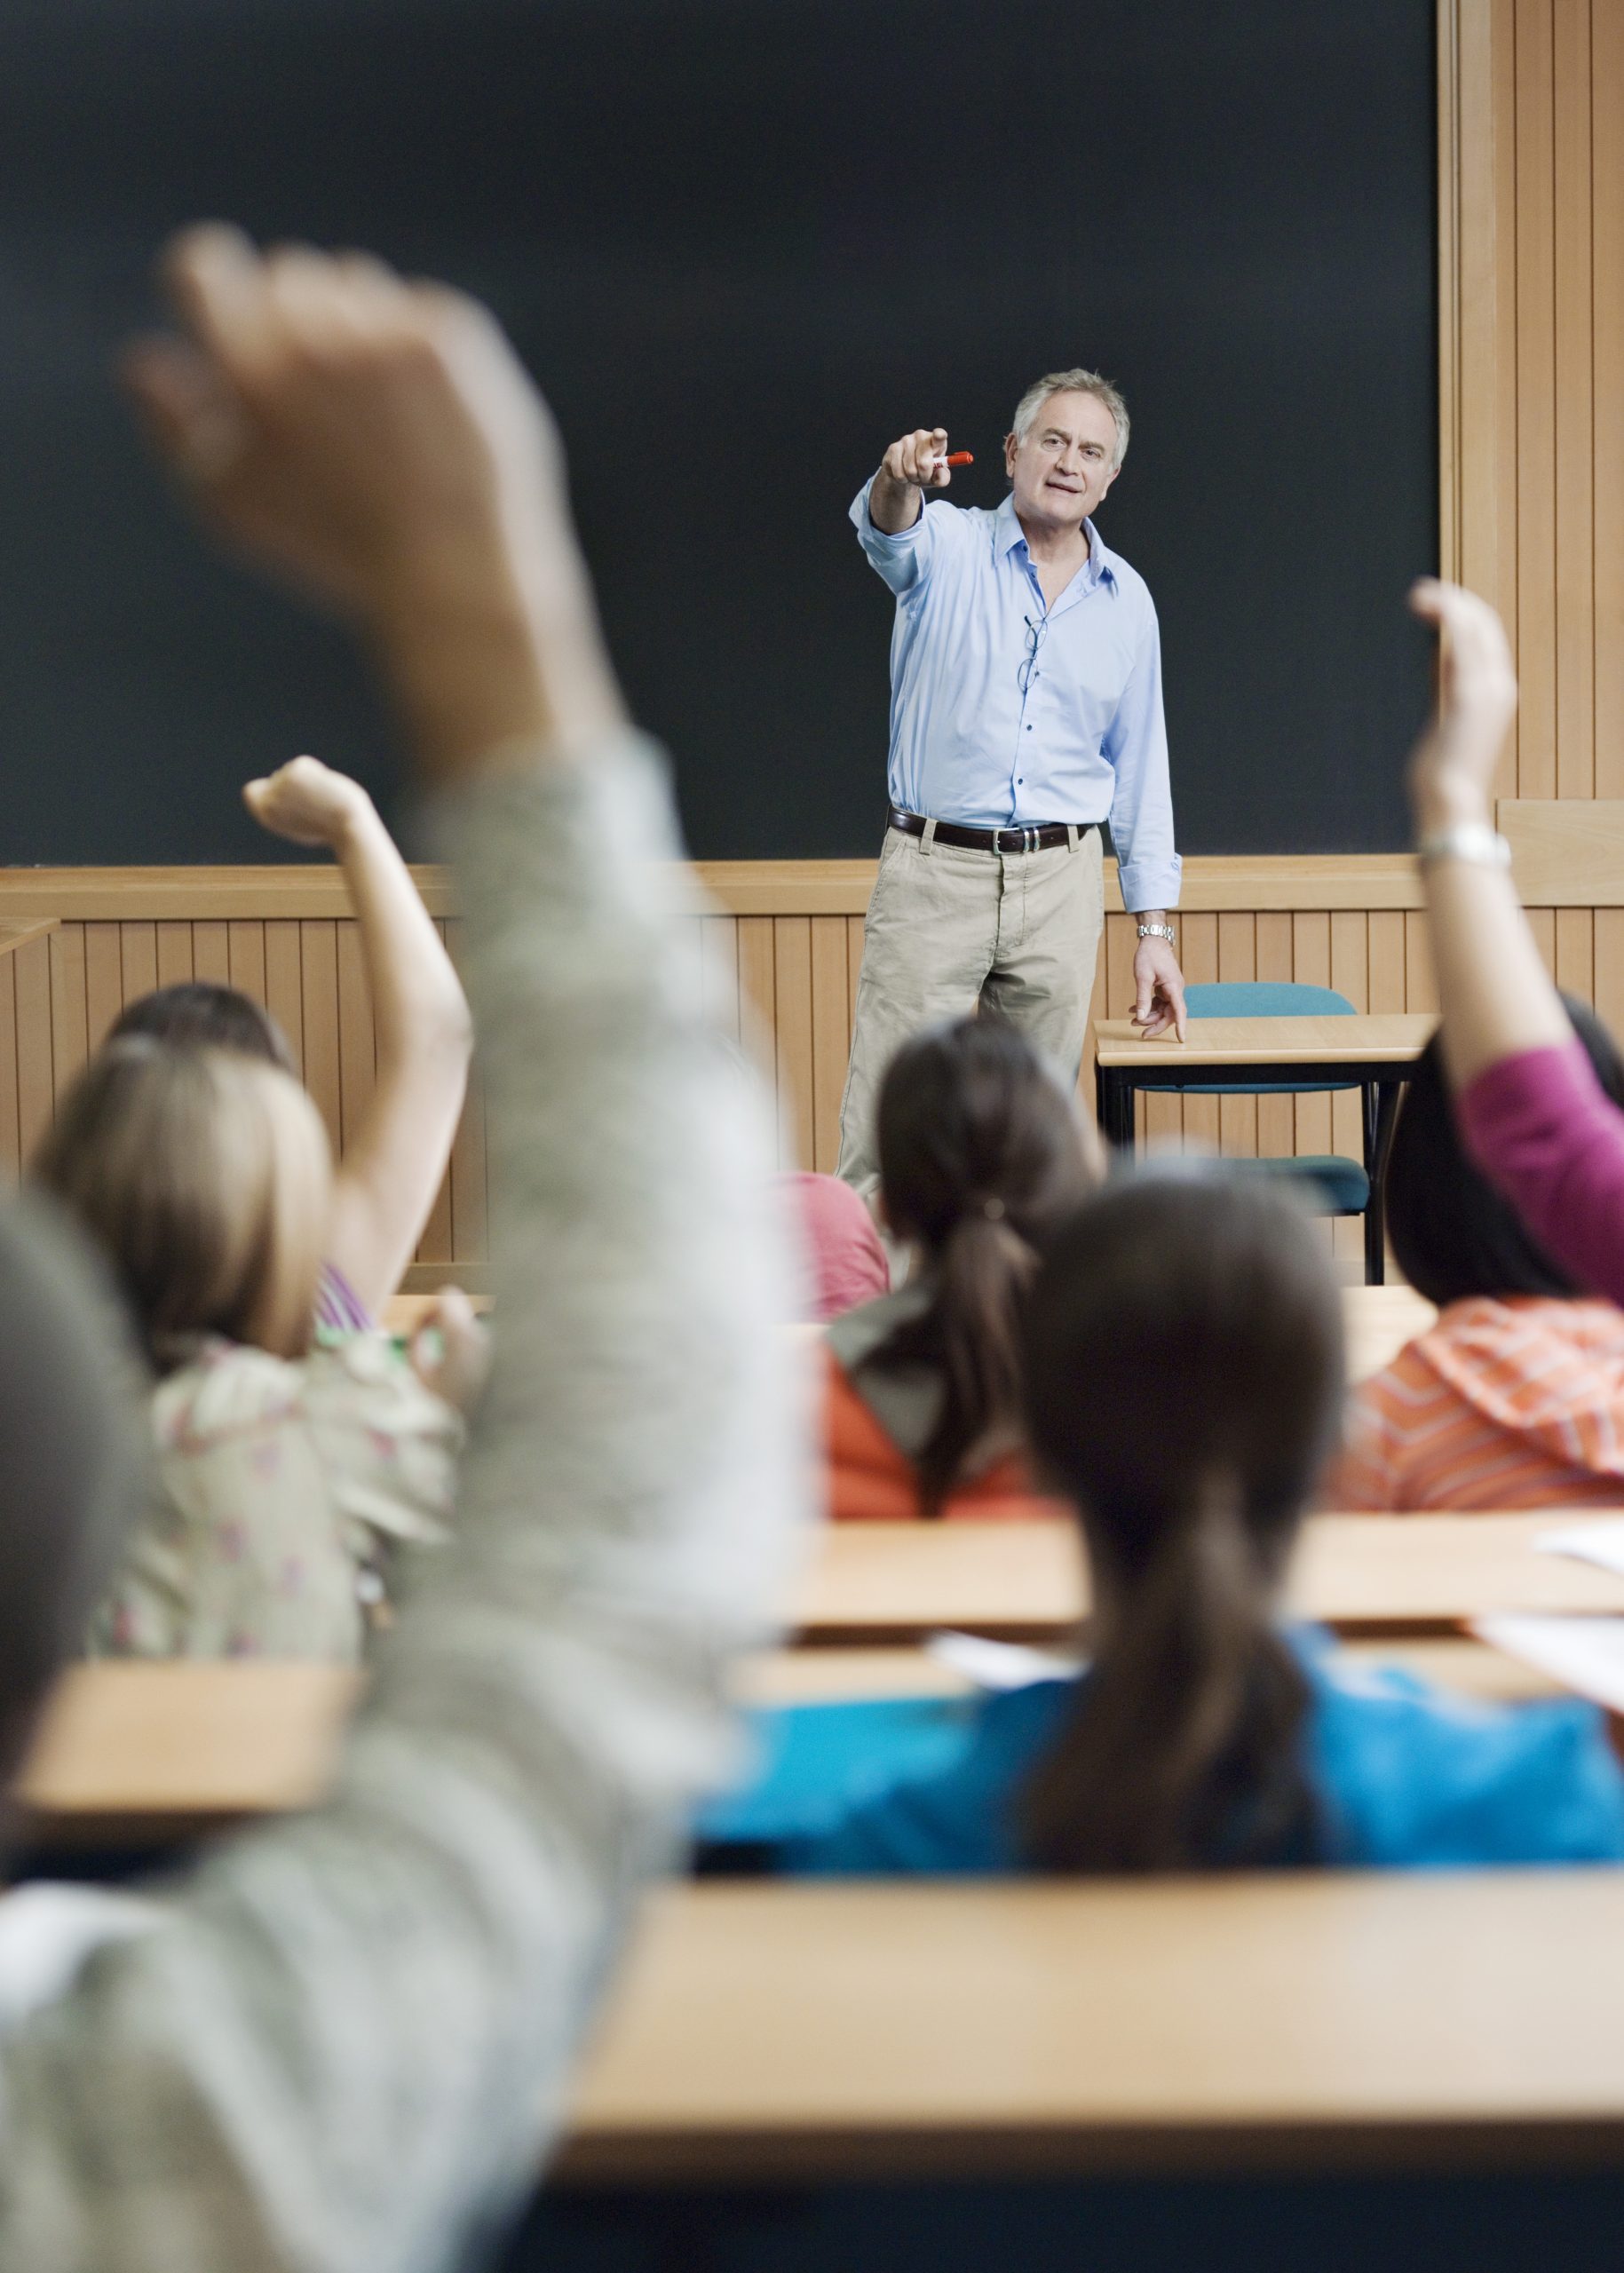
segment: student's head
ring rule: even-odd
[[[926,1512],[938,1512],[966,1456],[991,1432],[1015,1429],[1018,1420],[1018,1300],[1034,1263],[1034,1249],[1073,1210],[1095,1181],[1097,1146],[1058,1079],[1012,1026],[984,1016],[929,1029],[902,1046],[883,1081],[876,1116],[881,1207],[890,1231],[916,1249],[932,1297],[926,1314],[899,1328],[877,1360],[901,1365],[925,1359],[939,1367],[946,1390],[939,1421],[918,1464]]]
[[[280,1026],[258,1002],[236,988],[212,982],[190,980],[154,990],[128,1004],[110,1031],[109,1041],[138,1036],[178,1044],[228,1049],[268,1062],[290,1073],[294,1069],[291,1054]]]
[[[138,1368],[114,1292],[83,1239],[45,1203],[35,1198],[0,1209],[0,1785],[9,1782],[30,1737],[46,1691],[64,1663],[81,1651],[85,1626],[112,1573],[146,1483]]]
[[[307,1345],[330,1207],[331,1156],[321,1121],[299,1083],[273,1065],[237,1052],[131,1038],[111,1042],[90,1062],[59,1105],[56,1122],[35,1157],[33,1176],[74,1215],[110,1258],[154,1363],[162,1372],[183,1361],[199,1335],[214,1334],[291,1358]]]
[[[1439,1039],[1436,1035],[1415,1065],[1395,1126],[1386,1176],[1384,1203],[1388,1233],[1403,1274],[1422,1295],[1440,1306],[1473,1295],[1573,1297],[1582,1289],[1526,1232],[1517,1214],[1479,1172],[1461,1142],[1445,1074]],[[1624,1107],[1624,1063],[1605,1028],[1584,1004],[1565,995],[1564,1005],[1604,1090],[1615,1104]]]
[[[1327,1260],[1311,1224],[1287,1200],[1219,1169],[1152,1172],[1092,1199],[1050,1246],[1025,1311],[1027,1420],[1033,1453],[1047,1479],[1077,1508],[1087,1545],[1094,1597],[1094,1669],[1073,1720],[1026,1794],[1026,1827],[1034,1861],[1060,1870],[1173,1869],[1205,1860],[1276,1860],[1312,1842],[1313,1810],[1296,1754],[1306,1691],[1297,1664],[1273,1626],[1276,1593],[1305,1501],[1335,1435],[1343,1382],[1341,1306]],[[1220,1826],[1232,1836],[1233,1853],[1216,1852]]]

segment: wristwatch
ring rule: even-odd
[[[1169,924],[1162,923],[1141,923],[1137,927],[1139,939],[1156,938],[1163,939],[1171,946],[1176,944],[1176,935],[1175,929]]]

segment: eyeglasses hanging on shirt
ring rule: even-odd
[[[1024,618],[1026,627],[1026,655],[1018,670],[1018,683],[1023,698],[1028,693],[1037,656],[1047,633],[1049,619],[1047,615],[1035,620],[1029,615]]]

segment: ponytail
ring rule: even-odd
[[[1233,1478],[1209,1475],[1196,1486],[1192,1504],[1151,1526],[1147,1559],[1133,1572],[1102,1570],[1096,1540],[1097,1651],[1061,1732],[1028,1781],[1019,1802],[1019,1827],[1033,1866],[1059,1873],[1145,1872],[1314,1861],[1323,1850],[1323,1829],[1301,1752],[1310,1693],[1300,1665],[1271,1620],[1274,1572],[1264,1564]]]
[[[921,1317],[904,1322],[868,1362],[899,1369],[925,1364],[942,1382],[943,1394],[936,1422],[917,1456],[915,1466],[921,1509],[925,1517],[939,1517],[970,1454],[991,1437],[1016,1436],[1021,1426],[1022,1385],[1018,1303],[1036,1268],[1035,1252],[1003,1216],[977,1207],[956,1220],[935,1258],[931,1303]]]

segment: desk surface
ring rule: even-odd
[[[651,1903],[579,2085],[559,2176],[592,2182],[1295,2166],[1497,2166],[1624,2158],[1624,1871],[1467,1874],[1326,1874],[1088,1884],[712,1884],[667,1892]]]
[[[1080,1545],[1069,1522],[851,1524],[831,1526],[821,1534],[791,1612],[803,1640],[875,1643],[915,1638],[945,1627],[1040,1643],[1067,1635],[1087,1606]],[[1624,1578],[1571,1559],[1531,1551],[1540,1533],[1608,1518],[1545,1510],[1536,1514],[1390,1517],[1325,1515],[1308,1520],[1288,1590],[1294,1611],[1354,1635],[1446,1633],[1492,1610],[1624,1613]]]
[[[1097,1064],[1109,1070],[1143,1066],[1381,1062],[1414,1058],[1426,1046],[1438,1021],[1430,1012],[1287,1018],[1192,1018],[1187,1022],[1187,1039],[1182,1045],[1174,1037],[1142,1040],[1128,1019],[1096,1021]]]

